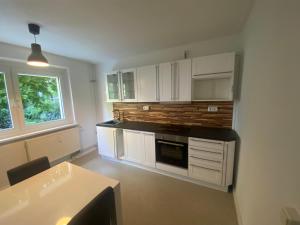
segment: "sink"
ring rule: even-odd
[[[111,125],[111,126],[119,124],[121,122],[118,120],[111,120],[109,121],[104,122],[101,124],[107,125]]]

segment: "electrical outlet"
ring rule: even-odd
[[[216,106],[208,106],[208,112],[217,112],[218,111],[218,107]]]
[[[150,106],[149,105],[145,105],[144,107],[143,105],[143,111],[149,111],[150,110]]]

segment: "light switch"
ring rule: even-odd
[[[281,210],[281,219],[282,225],[300,225],[300,216],[296,209],[288,207],[286,207]]]

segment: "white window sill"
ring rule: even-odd
[[[0,145],[7,144],[9,143],[18,141],[34,137],[44,135],[50,133],[56,132],[62,130],[79,126],[78,124],[70,124],[66,125],[53,128],[43,130],[29,133],[12,137],[8,138],[7,138],[0,140]]]

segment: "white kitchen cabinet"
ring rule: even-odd
[[[144,132],[132,130],[123,130],[125,156],[125,159],[128,161],[145,165],[151,167],[155,168],[155,138],[154,133]]]
[[[111,72],[106,74],[106,90],[107,102],[117,102],[121,101],[120,82],[119,72],[115,71]]]
[[[160,101],[171,101],[172,99],[172,64],[168,62],[169,63],[163,63],[159,64],[159,97]]]
[[[106,74],[106,90],[107,102],[122,102],[120,101],[129,102],[133,102],[137,101],[137,82],[136,69],[125,69],[127,70],[115,71]]]
[[[232,184],[233,172],[234,160],[235,142],[233,141],[228,142],[211,140],[202,139],[196,138],[189,138],[189,164],[188,168],[189,172],[189,177],[212,184],[224,187],[228,186]]]
[[[125,70],[121,70],[120,74],[120,78],[121,88],[120,87],[121,95],[121,100],[127,102],[133,102],[137,101],[137,82],[136,69],[127,69]]]
[[[235,53],[224,53],[222,54],[214,55],[210,56],[200,57],[192,59],[192,101],[232,101],[234,96],[234,82],[235,72],[236,58]]]
[[[183,59],[185,60],[180,60],[173,62],[159,64],[159,97],[160,101],[191,101],[191,59]]]
[[[222,53],[224,54],[219,54],[201,57],[193,58],[192,61],[192,76],[199,76],[203,75],[214,74],[230,72],[234,71],[235,67],[235,53]]]
[[[123,130],[124,141],[125,159],[132,162],[139,163],[143,163],[144,161],[144,155],[143,142],[141,134],[142,133],[138,131],[128,130]]]
[[[158,101],[158,69],[156,65],[149,65],[151,66],[146,66],[137,68],[137,75],[138,95],[138,102],[153,102]]]
[[[154,133],[142,132],[143,140],[144,140],[143,145],[145,152],[145,156],[144,163],[146,166],[153,167],[154,169],[156,160],[155,155],[155,135]]]
[[[185,60],[181,60],[174,62],[173,67],[173,90],[173,100],[178,101],[191,101],[191,59],[183,59]]]
[[[98,152],[100,155],[112,158],[119,158],[123,156],[124,155],[123,144],[123,135],[122,130],[116,128],[102,127],[97,126],[97,134],[98,148]]]

